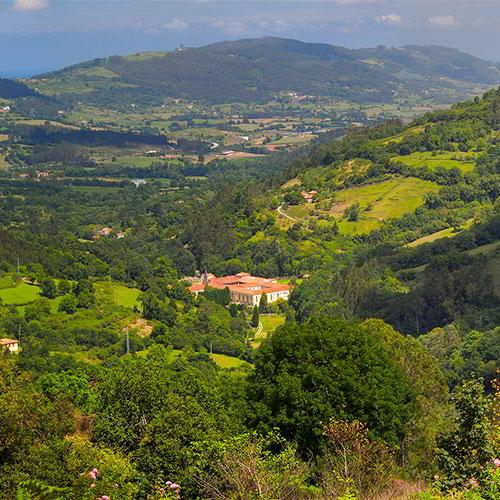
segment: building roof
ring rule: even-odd
[[[260,295],[270,293],[290,290],[290,285],[277,283],[276,280],[253,276],[248,273],[243,272],[235,275],[231,275],[220,277],[216,277],[213,275],[208,275],[208,286],[212,288],[223,289],[227,287],[230,291],[237,292],[249,295]],[[188,288],[192,292],[199,292],[204,290],[206,285],[202,282],[195,282]]]
[[[0,345],[7,345],[18,344],[19,342],[19,341],[15,339],[1,338],[0,341]]]

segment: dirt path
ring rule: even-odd
[[[282,211],[282,206],[284,205],[280,205],[277,209],[278,213],[286,218],[287,218],[295,222],[301,222],[301,220],[293,217],[289,215]]]

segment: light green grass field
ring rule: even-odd
[[[24,282],[14,287],[1,289],[0,292],[0,297],[4,304],[10,304],[19,305],[28,303],[33,301],[39,298],[41,291],[39,287],[25,283]]]
[[[1,154],[0,155],[0,170],[4,170],[8,168],[9,166],[9,164],[6,160],[5,155]]]
[[[392,142],[399,143],[404,139],[409,136],[418,134],[424,130],[424,126],[416,126],[407,129],[400,133],[390,137],[377,140],[373,141],[371,144],[378,146],[383,146],[387,145]]]
[[[342,233],[353,234],[360,234],[369,232],[378,227],[383,220],[399,217],[414,210],[424,202],[424,194],[431,192],[436,192],[441,188],[435,183],[415,178],[395,178],[383,182],[342,190],[336,193],[335,200],[342,208],[358,203],[362,212],[358,221],[352,222],[344,220],[340,221],[339,226]]]
[[[400,162],[412,167],[420,167],[425,166],[432,170],[438,167],[449,169],[457,167],[462,173],[469,173],[474,170],[475,166],[474,160],[476,156],[476,153],[470,152],[441,153],[434,155],[430,152],[416,152],[411,154],[403,156],[396,156],[392,158],[393,161]]]
[[[422,237],[415,240],[404,246],[409,247],[415,247],[425,243],[429,243],[435,241],[439,239],[452,237],[457,234],[454,229],[455,228],[450,227]]]
[[[285,316],[282,314],[261,314],[260,318],[263,328],[259,335],[255,337],[251,344],[253,348],[258,348],[264,339],[278,327],[285,323]]]
[[[135,306],[140,308],[139,298],[141,291],[135,288],[130,288],[118,283],[100,282],[96,282],[95,285],[97,299],[106,299],[117,305],[131,309]]]
[[[236,368],[251,367],[250,363],[247,362],[238,358],[220,354],[210,354],[211,359],[216,363],[219,367],[227,369],[232,368]]]

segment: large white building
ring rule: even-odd
[[[262,297],[265,293],[268,304],[280,300],[288,300],[291,290],[291,286],[287,284],[282,284],[273,279],[257,277],[253,276],[248,273],[239,273],[235,275],[220,277],[205,273],[198,282],[193,283],[189,288],[191,292],[197,294],[203,292],[207,286],[212,288],[223,289],[228,288],[230,293],[231,302],[240,304],[251,305],[259,305]]]

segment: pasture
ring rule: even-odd
[[[438,167],[442,167],[446,169],[457,168],[464,174],[472,172],[475,167],[475,159],[477,154],[473,152],[449,152],[436,154],[431,152],[416,152],[411,154],[403,156],[397,156],[390,158],[395,162],[400,162],[410,167],[426,167],[432,170],[436,169]]]
[[[383,220],[400,217],[405,214],[413,211],[424,202],[424,195],[430,192],[436,192],[441,188],[435,183],[415,178],[394,178],[382,182],[345,189],[336,193],[335,202],[330,212],[336,217],[343,216],[344,209],[356,203],[360,206],[361,213],[358,221],[352,222],[343,219],[339,224],[341,232],[349,234],[363,234],[377,228]]]
[[[140,289],[130,288],[122,284],[111,282],[96,282],[94,285],[96,292],[96,297],[98,301],[107,301],[119,306],[131,309],[135,307],[140,307],[139,297],[141,293]]]
[[[3,302],[3,304],[8,304],[19,305],[26,304],[35,300],[39,298],[41,293],[41,289],[37,286],[28,284],[24,282],[22,282],[17,285],[13,287],[1,289],[0,292],[0,298]]]

